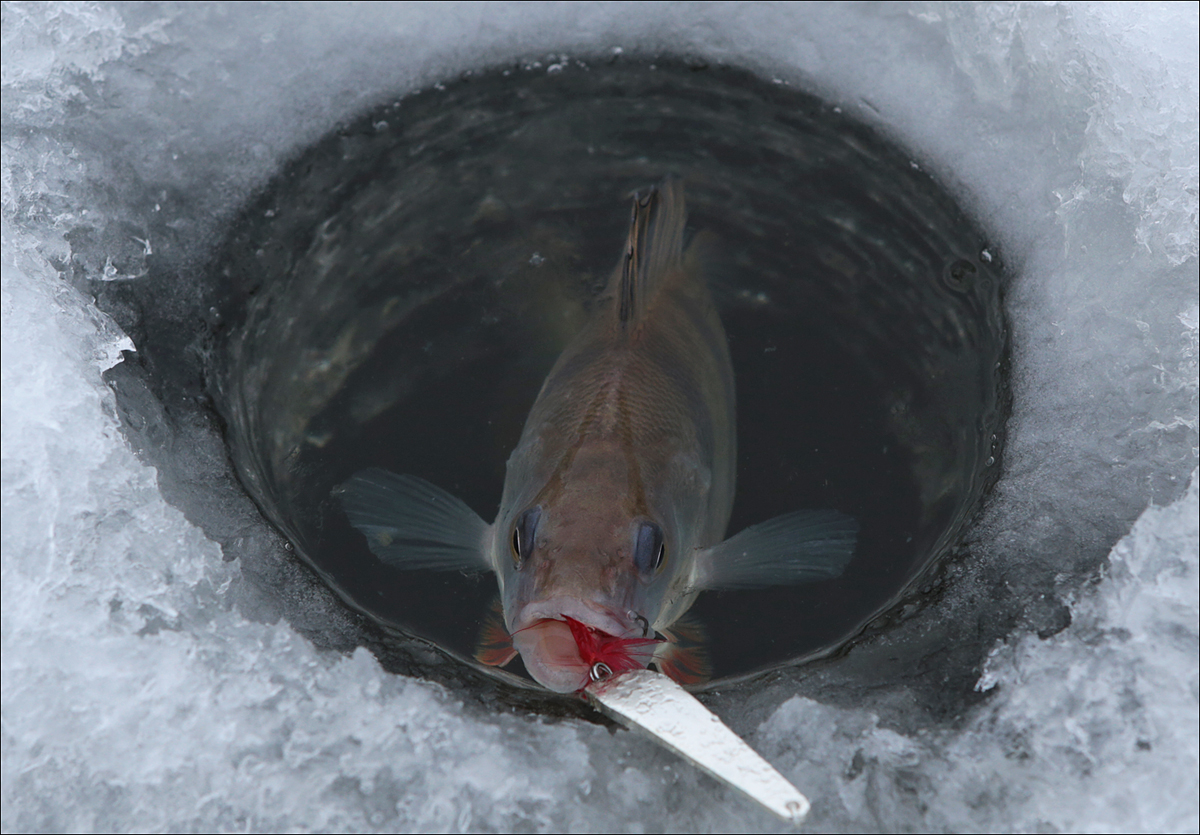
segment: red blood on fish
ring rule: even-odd
[[[712,672],[704,646],[706,638],[698,622],[684,618],[662,633],[665,637],[654,639],[620,639],[588,626],[564,615],[562,620],[542,619],[519,631],[518,635],[528,636],[524,650],[534,654],[525,659],[527,667],[537,664],[544,678],[553,676],[558,682],[557,692],[567,692],[587,686],[595,663],[603,662],[614,674],[646,667],[653,661],[663,674],[686,686],[707,681]],[[500,601],[497,597],[484,623],[474,658],[489,666],[506,666],[518,653],[513,638],[505,629]]]
[[[580,656],[589,669],[598,663],[604,664],[614,674],[637,669],[643,669],[651,662],[658,645],[664,640],[659,638],[619,638],[600,631],[570,617],[563,615],[564,619],[569,627],[579,650]]]

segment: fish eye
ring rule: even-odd
[[[660,526],[652,522],[642,522],[639,526],[637,531],[634,552],[634,562],[638,571],[644,575],[650,575],[659,572],[666,561],[666,546],[664,534]]]
[[[510,543],[512,556],[515,567],[520,568],[533,549],[537,524],[540,518],[541,508],[535,506],[522,513],[514,526]]]

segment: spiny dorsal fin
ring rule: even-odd
[[[627,247],[616,277],[616,307],[620,325],[626,332],[636,328],[648,309],[664,278],[673,271],[682,268],[682,246],[686,212],[682,180],[675,177],[668,177],[647,192],[635,194]]]

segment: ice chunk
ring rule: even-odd
[[[757,744],[797,785],[803,785],[815,799],[810,820],[817,827],[840,830],[915,829],[1072,831],[1099,825],[1106,831],[1193,831],[1200,822],[1193,796],[1198,764],[1200,662],[1197,479],[1194,473],[1188,493],[1168,507],[1150,508],[1112,552],[1107,575],[1096,588],[1083,591],[1072,606],[1072,625],[1047,640],[1030,633],[1014,635],[994,648],[977,688],[993,693],[960,729],[920,734],[885,727],[874,713],[836,708],[797,695],[782,704],[758,730]]]

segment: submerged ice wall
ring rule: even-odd
[[[428,682],[388,674],[362,649],[349,656],[318,650],[287,623],[251,609],[237,565],[161,497],[160,477],[129,450],[101,375],[131,343],[90,301],[89,280],[137,281],[147,253],[174,246],[180,263],[202,259],[223,218],[291,152],[366,105],[468,67],[521,57],[533,73],[563,64],[562,54],[663,49],[741,63],[786,83],[801,83],[867,118],[906,144],[994,230],[1012,281],[1015,406],[1002,478],[936,608],[871,641],[877,656],[913,629],[947,633],[972,627],[979,600],[1007,595],[1021,603],[981,671],[964,662],[979,699],[931,709],[929,691],[865,684],[849,657],[710,697],[715,709],[813,797],[815,829],[943,829],[1194,830],[1197,826],[1197,405],[1197,12],[1192,4],[1129,8],[1075,4],[836,6],[642,4],[636,16],[614,6],[253,6],[53,3],[3,6],[3,250],[2,781],[4,829],[760,829],[770,822],[650,744],[591,725],[492,712]],[[161,215],[171,236],[147,238],[129,218]],[[201,442],[179,452],[183,469],[205,466]]]

